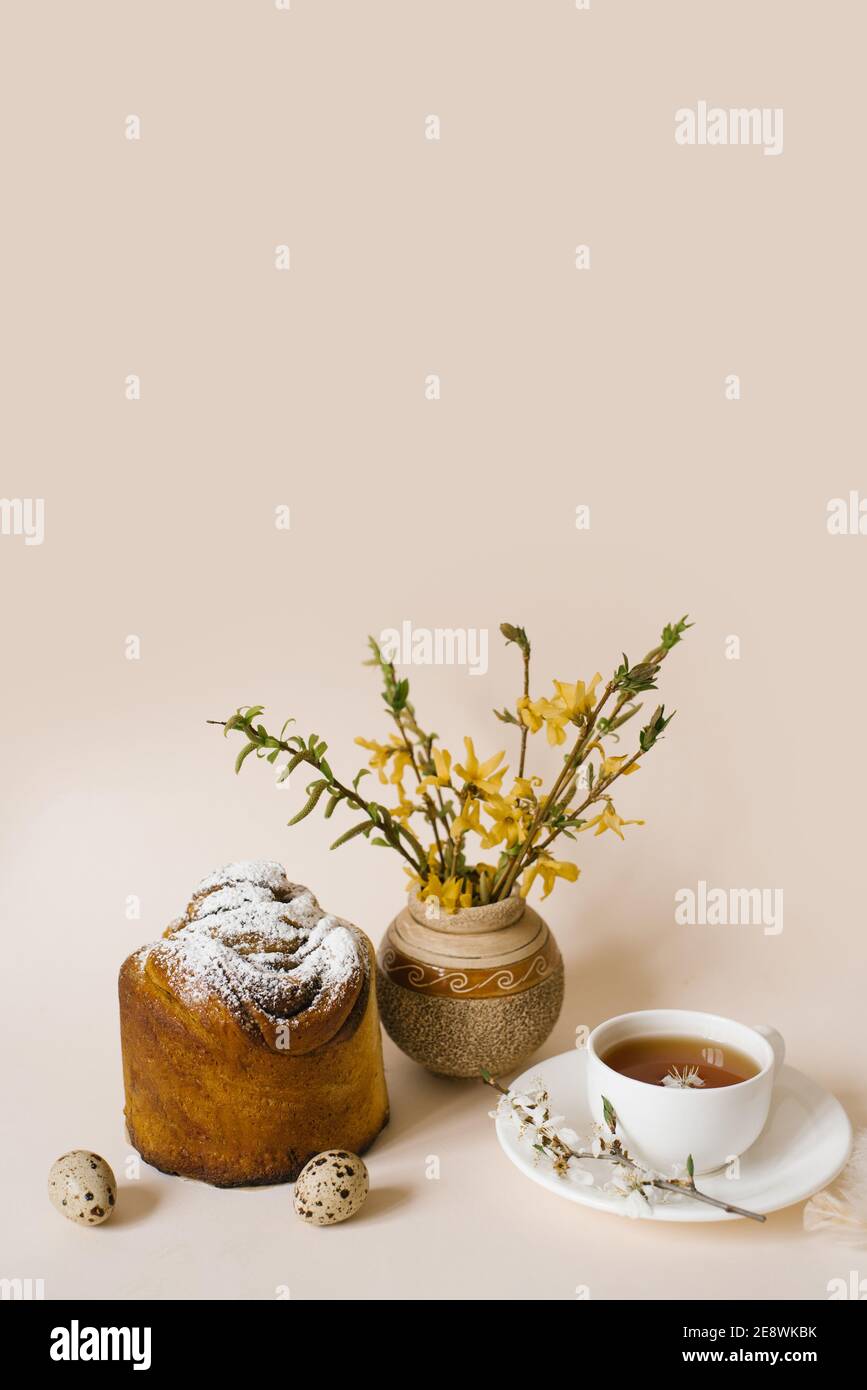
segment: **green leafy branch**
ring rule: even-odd
[[[522,843],[503,855],[491,895],[493,900],[502,899],[512,892],[520,872],[540,858],[562,832],[570,838],[583,827],[582,812],[601,800],[610,800],[607,794],[612,784],[631,769],[659,740],[674,715],[665,716],[663,706],[659,706],[639,735],[639,750],[606,776],[595,779],[591,764],[588,770],[589,793],[579,807],[567,814],[569,806],[578,789],[580,769],[587,761],[597,739],[614,733],[640,710],[641,704],[631,703],[636,695],[655,689],[662,662],[691,625],[686,616],[664,627],[659,644],[634,667],[625,656],[593,708],[577,720],[579,731],[574,746],[564,759],[564,766],[547,797],[537,807],[526,836]],[[612,713],[606,716],[603,711],[612,696],[615,701]]]
[[[367,638],[372,657],[364,664],[378,667],[383,681],[382,697],[403,741],[403,745],[418,783],[435,772],[432,750],[437,737],[436,733],[427,733],[419,726],[414,706],[409,702],[409,682],[407,678],[398,679],[393,662],[385,657],[379,644],[372,635]],[[421,789],[423,812],[433,831],[441,873],[445,874],[450,831],[451,809],[444,799],[441,788],[436,787],[433,795],[425,789]]]
[[[294,722],[288,719],[277,736],[262,723],[263,706],[242,706],[225,721],[210,721],[243,739],[235,764],[237,773],[252,754],[273,764],[285,757],[277,779],[281,783],[302,769],[314,775],[305,785],[305,800],[289,824],[297,824],[322,804],[326,820],[343,804],[362,817],[333,841],[333,849],[360,835],[376,845],[397,850],[426,894],[434,893],[452,911],[457,898],[483,904],[504,899],[515,892],[520,874],[530,869],[529,882],[540,872],[549,892],[552,876],[575,877],[575,866],[542,859],[559,835],[571,840],[591,824],[620,834],[624,822],[610,800],[613,783],[629,772],[662,738],[672,717],[660,704],[640,730],[632,756],[610,756],[601,740],[619,742],[621,729],[642,710],[641,696],[656,689],[662,663],[692,625],[686,617],[665,626],[657,645],[633,666],[625,655],[596,699],[597,675],[588,687],[557,682],[554,698],[530,700],[531,643],[523,626],[503,622],[499,628],[506,643],[519,649],[522,666],[521,694],[514,706],[493,712],[502,723],[519,727],[518,769],[511,792],[500,789],[506,769],[496,767],[505,754],[478,760],[471,739],[464,739],[468,754],[462,763],[439,744],[438,735],[420,725],[407,679],[399,676],[381,644],[370,636],[368,665],[377,668],[382,684],[382,700],[394,730],[389,741],[355,740],[371,752],[370,767],[378,769],[380,782],[393,786],[399,803],[389,808],[360,792],[360,781],[371,769],[363,768],[349,785],[336,776],[327,759],[328,745],[315,734],[305,737],[288,731]],[[564,744],[570,728],[574,740],[548,793],[542,795],[540,779],[527,773],[528,737],[545,725],[549,743]],[[466,846],[470,834],[480,835],[484,849],[496,848],[495,863],[468,863]],[[422,816],[430,832],[427,850],[412,829]],[[402,779],[409,771],[416,782],[407,795]],[[590,822],[585,814],[593,805],[601,808]],[[480,823],[480,812],[491,824]]]
[[[309,766],[319,775],[305,787],[307,800],[287,824],[294,825],[305,819],[325,796],[325,819],[329,819],[341,803],[364,814],[365,819],[355,824],[333,841],[331,848],[335,849],[360,835],[373,844],[394,849],[410,864],[415,872],[425,872],[426,856],[420,843],[409,829],[394,818],[388,808],[373,800],[366,799],[359,791],[359,783],[369,770],[365,768],[360,771],[350,787],[336,777],[325,756],[329,746],[314,733],[305,740],[301,735],[284,736],[293,719],[285,721],[279,736],[269,733],[264,724],[258,721],[264,706],[241,707],[225,721],[211,720],[207,722],[222,726],[225,736],[235,731],[246,740],[235,760],[235,773],[239,773],[246,759],[252,754],[274,765],[283,753],[289,757],[277,776],[278,784],[284,783],[300,766]]]

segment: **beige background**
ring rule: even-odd
[[[45,544],[0,536],[4,634],[3,805],[3,1276],[44,1277],[48,1296],[271,1298],[282,1283],[297,1297],[570,1298],[581,1284],[595,1297],[824,1297],[827,1281],[858,1267],[859,1254],[804,1237],[797,1208],[763,1227],[651,1227],[569,1207],[527,1183],[498,1151],[482,1088],[431,1078],[385,1044],[394,1121],[369,1158],[375,1192],[362,1218],[324,1234],[300,1227],[287,1189],[222,1193],[143,1170],[109,1227],[85,1234],[56,1218],[44,1190],[54,1156],[82,1144],[125,1166],[114,977],[122,958],[179,912],[197,878],[228,858],[273,857],[377,940],[402,896],[402,875],[394,859],[357,842],[331,856],[320,818],[287,831],[299,792],[278,795],[261,764],[232,777],[232,749],[204,721],[253,700],[329,737],[335,767],[355,772],[354,733],[384,733],[374,675],[360,667],[366,633],[401,623],[490,628],[491,666],[485,679],[444,667],[409,672],[420,712],[450,742],[471,731],[484,753],[504,745],[489,710],[514,698],[517,664],[495,635],[500,619],[525,623],[535,643],[536,689],[642,654],[665,621],[689,609],[698,624],[665,668],[664,699],[680,711],[667,739],[619,797],[620,813],[648,818],[627,842],[582,841],[580,885],[561,885],[545,907],[567,957],[567,997],[549,1053],[614,1011],[665,1004],[713,1009],[783,1029],[791,1056],[864,1120],[863,782],[863,589],[867,539],[827,535],[827,500],[867,486],[862,437],[864,15],[850,3],[594,1],[586,14],[567,0],[294,0],[287,14],[268,1],[114,0],[76,4],[4,5],[0,94],[4,143],[2,494],[46,498]],[[785,152],[675,146],[673,110],[699,101],[785,107]],[[721,886],[784,888],[785,931],[675,926],[673,893],[702,879]],[[274,271],[274,245],[291,245],[292,270]],[[142,401],[123,399],[129,372],[142,375]],[[591,271],[574,270],[575,244],[591,245]],[[442,400],[425,401],[423,380],[441,373]],[[742,400],[723,398],[728,372],[741,374]],[[123,138],[129,113],[142,118],[140,143]],[[291,506],[291,532],[274,529],[277,505]],[[442,120],[440,143],[423,139],[429,113]],[[141,661],[124,659],[127,635],[141,637]],[[141,921],[125,920],[128,894],[141,896]],[[591,506],[591,530],[574,529],[580,503]],[[440,1156],[441,1180],[425,1180],[427,1156]],[[741,638],[741,660],[725,659],[730,634]]]

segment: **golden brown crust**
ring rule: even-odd
[[[277,865],[230,867],[260,871],[218,886],[199,888],[184,919],[170,927],[164,940],[131,955],[121,967],[119,987],[127,1123],[131,1139],[146,1161],[163,1170],[225,1186],[292,1181],[311,1156],[329,1147],[363,1152],[388,1120],[371,944],[358,929],[321,913],[311,894],[282,880],[261,895],[264,868],[274,880]],[[220,905],[207,901],[222,892]]]

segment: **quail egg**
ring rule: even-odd
[[[296,1212],[301,1219],[313,1225],[325,1226],[339,1223],[354,1215],[366,1200],[369,1190],[369,1176],[364,1162],[356,1155],[344,1150],[328,1150],[314,1157],[303,1168],[295,1184],[294,1203]]]
[[[48,1189],[51,1202],[61,1214],[77,1224],[91,1226],[100,1224],[109,1218],[115,1206],[117,1186],[114,1174],[108,1163],[100,1155],[84,1150],[74,1150],[63,1155],[54,1162],[49,1172]]]

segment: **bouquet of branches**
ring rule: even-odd
[[[554,857],[554,843],[591,830],[597,836],[609,831],[623,840],[623,827],[645,823],[620,817],[612,799],[613,783],[640,770],[640,761],[660,740],[672,716],[659,704],[641,728],[633,752],[613,753],[623,727],[641,711],[640,696],[655,690],[662,663],[690,625],[685,617],[664,627],[660,641],[634,666],[625,655],[605,684],[597,671],[588,683],[554,681],[550,696],[531,697],[531,645],[524,628],[503,622],[500,629],[507,643],[514,644],[522,659],[522,692],[511,707],[493,711],[500,722],[515,727],[518,766],[508,785],[504,750],[480,760],[471,737],[464,737],[465,754],[459,760],[419,723],[406,678],[398,678],[393,661],[376,640],[370,637],[371,664],[381,672],[384,705],[393,728],[386,742],[359,737],[355,741],[370,754],[369,763],[348,783],[336,776],[327,758],[328,745],[316,734],[289,733],[293,718],[285,722],[279,734],[270,733],[261,721],[263,706],[243,706],[226,720],[212,721],[245,739],[234,765],[237,773],[251,753],[279,767],[279,783],[302,769],[315,774],[306,784],[306,802],[288,824],[297,824],[321,804],[328,820],[340,806],[359,817],[331,845],[335,849],[359,836],[399,854],[421,900],[433,900],[444,913],[506,899],[517,889],[524,897],[538,878],[547,897],[557,879],[576,881],[580,871],[575,863]],[[529,767],[531,740],[543,730],[549,745],[565,748],[561,768],[548,789]],[[397,801],[390,805],[363,794],[361,780],[372,772]]]

